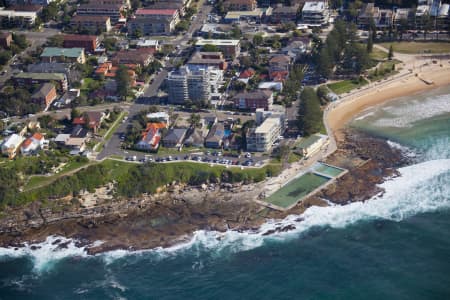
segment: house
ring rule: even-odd
[[[66,48],[82,48],[87,52],[94,53],[94,51],[98,48],[99,44],[99,40],[97,36],[93,35],[83,35],[71,34],[67,34],[63,36],[63,47]]]
[[[310,27],[323,26],[329,24],[330,14],[328,6],[328,1],[306,1],[302,9],[302,22]]]
[[[135,145],[136,148],[140,150],[150,151],[154,151],[158,150],[160,144],[161,136],[161,130],[167,127],[165,123],[148,123],[146,128],[142,134],[142,137],[140,141]]]
[[[294,61],[300,56],[307,53],[311,50],[312,46],[312,42],[310,38],[309,37],[305,37],[301,36],[303,37],[294,37],[291,39],[289,44],[281,49],[281,53],[290,57]]]
[[[102,123],[108,116],[103,112],[93,111],[89,111],[91,112],[86,112],[80,117],[75,118],[72,120],[72,124],[75,125],[80,125],[88,127],[88,128],[93,130],[94,133],[96,133],[100,127]],[[88,125],[86,126],[86,122],[88,122]]]
[[[285,71],[289,72],[291,65],[291,59],[289,56],[285,55],[275,55],[270,58],[269,63],[269,74],[270,74],[274,72],[281,72]]]
[[[86,62],[85,53],[83,48],[67,48],[49,47],[45,47],[40,57],[43,62],[59,62],[64,63],[62,62],[79,63],[83,64]]]
[[[167,134],[162,140],[164,147],[173,148],[178,148],[182,146],[183,144],[184,138],[186,137],[187,129],[185,128],[173,128],[175,129],[170,129]]]
[[[70,154],[72,155],[76,155],[84,151],[86,147],[86,143],[89,138],[89,131],[82,126],[80,125],[76,125],[71,132],[69,136],[65,142],[65,146],[71,148]]]
[[[148,66],[153,60],[153,55],[154,51],[149,48],[140,48],[135,50],[122,50],[117,52],[112,59],[113,65],[121,65],[132,64],[144,67]]]
[[[116,23],[120,20],[124,19],[124,5],[120,3],[105,4],[99,3],[97,1],[93,1],[86,4],[82,4],[78,6],[77,11],[77,15],[84,16],[105,16],[109,17],[112,23]]]
[[[223,144],[223,139],[225,135],[225,129],[223,124],[222,123],[218,123],[214,125],[213,125],[210,130],[205,140],[205,146],[208,148],[221,148]]]
[[[305,157],[309,157],[314,154],[318,152],[322,147],[326,146],[329,142],[328,136],[320,134],[314,134],[306,138],[302,138],[302,140],[297,144],[296,148],[298,149],[299,153]]]
[[[161,122],[166,124],[167,126],[167,128],[170,124],[170,117],[168,113],[164,112],[157,112],[155,113],[150,113],[146,115],[147,119],[156,122]]]
[[[178,9],[157,9],[139,8],[135,13],[133,18],[129,20],[128,25],[129,32],[135,35],[137,31],[144,35],[159,35],[164,34],[168,35],[174,31],[176,26],[180,20],[179,15]]]
[[[23,86],[28,87],[35,84],[39,84],[48,82],[57,83],[57,89],[63,91],[67,91],[68,87],[68,84],[66,75],[61,73],[37,73],[25,72],[21,72],[15,75],[11,78],[16,86]]]
[[[202,48],[206,45],[212,45],[217,47],[223,54],[225,58],[229,59],[238,57],[240,53],[240,40],[230,40],[210,39],[200,39],[196,41],[196,46],[198,50],[202,50]]]
[[[256,9],[257,5],[257,1],[255,0],[227,0],[224,2],[224,6],[227,11],[252,11]]]
[[[267,90],[271,90],[275,91],[280,92],[283,90],[283,82],[279,82],[273,81],[271,82],[260,82],[258,85],[258,89]]]
[[[150,49],[154,52],[156,52],[160,50],[161,48],[161,44],[160,46],[159,40],[140,38],[142,39],[137,40],[136,45],[137,48],[146,48]]]
[[[16,156],[20,146],[24,140],[23,137],[17,134],[12,134],[12,135],[6,138],[3,142],[1,146],[1,150],[3,155],[7,156],[11,159],[12,159]]]
[[[39,133],[34,133],[31,137],[27,138],[22,144],[20,148],[22,155],[29,155],[33,154],[42,149],[43,149],[48,146],[48,141],[46,140],[45,139],[43,135]]]
[[[55,86],[51,83],[47,82],[48,83],[43,83],[39,88],[31,97],[32,102],[38,104],[46,110],[57,97],[57,94]]]
[[[0,47],[4,48],[5,49],[9,49],[13,40],[12,39],[12,34],[9,32],[0,32]]]
[[[187,134],[188,137],[185,139],[184,144],[185,146],[192,147],[203,147],[204,145],[205,140],[204,137],[203,130],[198,128],[194,128],[196,129],[190,130]]]
[[[234,104],[235,108],[254,111],[258,108],[262,108],[265,110],[269,110],[273,103],[273,95],[272,91],[268,90],[256,90],[251,92],[246,92],[237,94],[233,99]]]
[[[76,15],[71,18],[70,24],[71,28],[80,31],[86,30],[93,33],[108,32],[112,29],[111,20],[109,16],[82,15]]]
[[[107,80],[104,86],[104,88],[111,91],[116,92],[117,88],[117,84],[115,80],[119,67],[114,65],[110,62],[106,62],[98,65],[95,74],[98,78],[102,76],[106,79],[113,79],[111,80]],[[136,65],[132,64],[128,64],[126,65],[122,65],[128,68],[127,72],[128,72],[130,79],[130,86],[135,86],[137,77],[136,72],[132,69],[136,69]]]
[[[374,21],[374,25],[376,22],[376,20],[378,20],[380,16],[380,8],[376,7],[374,3],[365,3],[361,8],[357,17],[357,23],[359,27],[364,28],[368,28],[370,25],[371,21]]]
[[[196,51],[191,57],[187,64],[189,68],[201,68],[214,67],[220,70],[226,70],[227,68],[227,63],[222,53],[220,52],[208,52]]]
[[[270,18],[271,22],[276,24],[283,23],[292,22],[296,22],[298,14],[299,9],[300,5],[296,4],[292,6],[285,6],[278,4],[273,10]]]

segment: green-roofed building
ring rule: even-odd
[[[45,47],[41,55],[42,62],[65,62],[80,63],[84,64],[86,61],[85,55],[84,48],[67,48],[49,47]]]
[[[329,143],[328,136],[320,134],[314,134],[306,138],[302,138],[298,144],[296,146],[297,150],[305,157],[308,157],[320,150],[320,149],[328,143]]]
[[[67,77],[61,73],[38,73],[22,72],[13,76],[12,78],[16,86],[23,86],[28,87],[35,84],[41,84],[49,82],[54,82],[57,86],[60,91],[67,91],[68,87]]]

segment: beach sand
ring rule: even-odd
[[[337,140],[341,140],[341,131],[349,121],[355,117],[360,112],[370,107],[378,105],[388,101],[394,100],[401,97],[410,95],[450,84],[450,62],[445,62],[442,66],[435,64],[428,65],[421,68],[417,68],[412,72],[405,71],[400,78],[394,79],[390,81],[386,81],[344,97],[337,102],[330,104],[325,117],[329,128],[332,130]],[[433,81],[433,84],[427,84],[422,79],[429,81]]]

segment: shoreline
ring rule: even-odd
[[[78,247],[83,247],[89,255],[120,249],[135,250],[152,249],[159,247],[167,248],[190,241],[198,230],[224,232],[230,230],[239,232],[261,230],[261,225],[269,220],[282,220],[289,215],[296,215],[300,219],[304,211],[311,206],[327,206],[331,203],[343,205],[353,202],[364,201],[382,192],[377,186],[388,178],[397,175],[396,169],[407,161],[402,160],[400,151],[393,149],[384,141],[347,130],[345,125],[365,109],[399,98],[450,84],[450,64],[446,67],[431,66],[420,74],[435,83],[431,85],[427,85],[413,74],[405,75],[344,97],[337,102],[331,103],[325,111],[324,120],[332,145],[322,158],[327,162],[351,170],[348,174],[329,187],[306,199],[287,212],[265,211],[251,199],[271,182],[282,180],[286,181],[290,172],[296,171],[298,164],[292,164],[278,176],[257,184],[230,186],[216,185],[212,191],[194,187],[173,187],[166,196],[162,195],[150,196],[146,201],[144,196],[139,199],[123,199],[125,207],[135,201],[134,207],[117,211],[107,211],[99,217],[85,216],[74,218],[61,219],[53,223],[42,223],[42,211],[38,204],[34,207],[22,208],[31,215],[36,214],[36,218],[28,220],[24,224],[26,229],[13,233],[0,235],[0,247],[22,247],[26,243],[44,242],[48,236],[58,236],[73,239]],[[288,227],[276,227],[262,234],[267,235],[296,229]],[[103,245],[91,246],[98,240],[107,240]],[[368,175],[375,170],[380,173],[376,175]],[[63,243],[59,248],[63,248],[67,245]]]
[[[352,120],[365,110],[370,108],[396,100],[402,97],[410,96],[419,93],[445,86],[450,85],[450,62],[443,63],[443,67],[436,65],[430,65],[421,67],[422,71],[401,74],[393,79],[388,79],[380,83],[367,88],[345,96],[335,102],[330,103],[324,114],[324,120],[327,126],[330,130],[329,135],[339,140],[342,138],[341,132],[348,124]],[[433,84],[426,84],[421,78],[433,81]],[[419,74],[420,78],[414,75]]]

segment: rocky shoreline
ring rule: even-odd
[[[146,195],[133,199],[115,199],[106,196],[102,199],[96,199],[95,204],[84,207],[86,203],[75,201],[72,197],[44,202],[35,202],[21,208],[7,209],[0,217],[0,247],[22,247],[26,243],[36,243],[44,241],[49,235],[62,236],[75,239],[78,246],[86,247],[87,253],[92,254],[118,249],[136,250],[170,246],[188,240],[196,230],[212,230],[222,232],[229,230],[256,230],[269,219],[281,219],[291,214],[300,215],[310,206],[327,206],[330,202],[339,205],[344,205],[350,202],[363,201],[383,192],[377,185],[386,179],[398,175],[396,168],[406,165],[409,161],[400,150],[394,149],[384,140],[346,129],[336,151],[324,161],[345,168],[350,171],[323,190],[303,201],[287,212],[281,212],[262,207],[253,201],[263,188],[264,182],[249,185],[237,184],[211,183],[196,187],[173,183],[165,187],[157,195]],[[280,231],[288,231],[296,228],[279,227],[262,234],[267,235]],[[68,246],[61,242],[60,247]],[[94,241],[103,241],[100,245]]]

